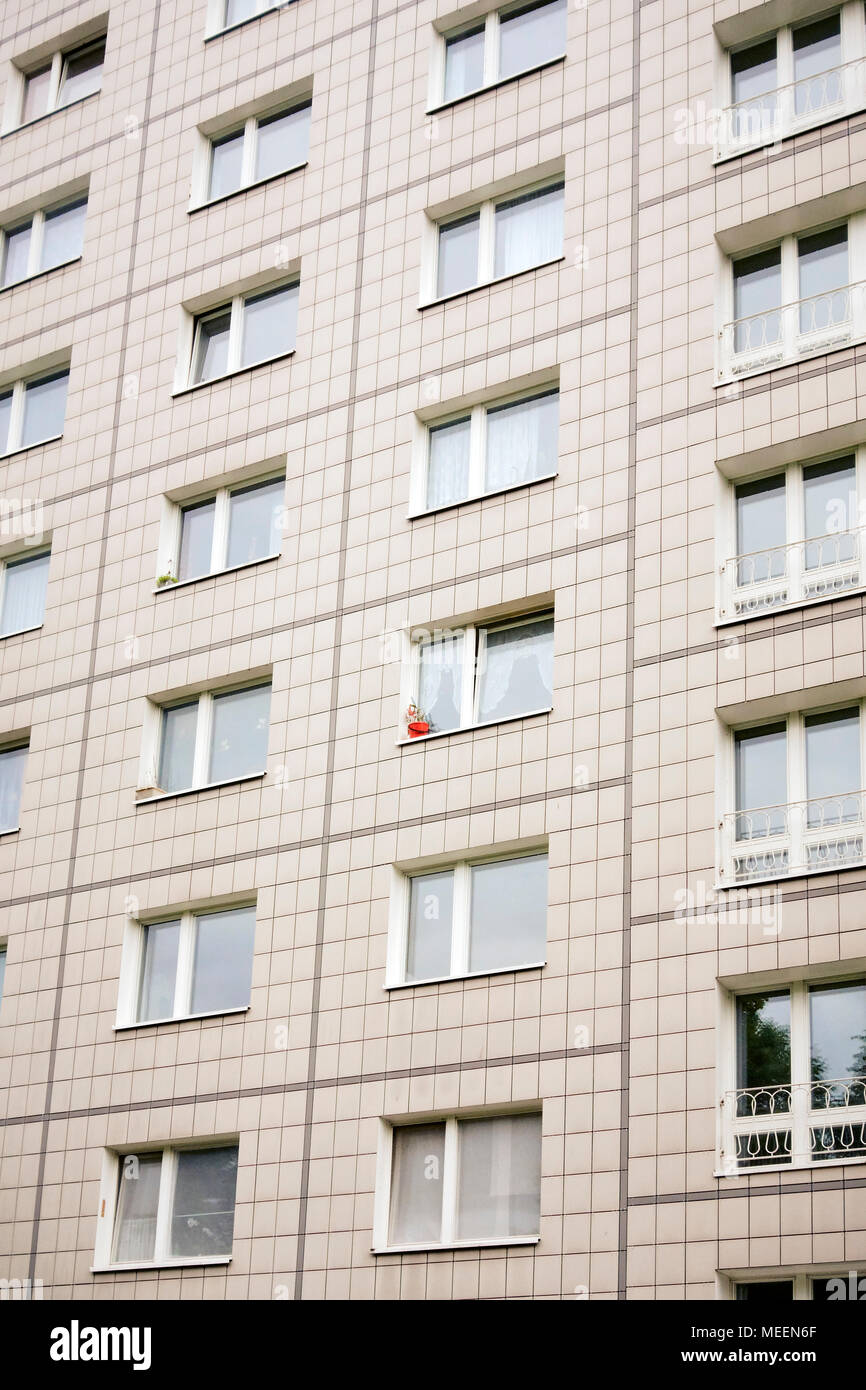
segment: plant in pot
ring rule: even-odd
[[[430,725],[424,712],[413,702],[408,707],[406,714],[409,738],[421,737],[429,733]]]

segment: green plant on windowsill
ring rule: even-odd
[[[158,589],[169,585],[178,583],[178,578],[169,572],[165,574],[158,576],[156,582]]]

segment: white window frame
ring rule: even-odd
[[[287,7],[294,0],[257,0],[257,11],[245,19],[227,24],[228,0],[208,0],[208,8],[206,38],[212,38],[224,33],[229,33],[245,24],[251,23],[268,13]]]
[[[429,112],[454,105],[502,83],[506,83],[564,60],[566,56],[566,49],[503,78],[499,74],[499,22],[515,11],[530,8],[526,0],[518,0],[516,3],[492,10],[485,16],[479,16],[473,21],[463,23],[443,31],[437,31],[431,62],[429,92],[427,108]],[[482,84],[456,97],[446,98],[445,91],[447,42],[484,27],[484,55]],[[542,7],[546,0],[539,0],[538,8]]]
[[[852,1260],[848,1266],[822,1270],[817,1267],[807,1270],[794,1270],[780,1272],[778,1268],[763,1273],[753,1270],[736,1273],[726,1273],[722,1276],[726,1286],[724,1295],[727,1300],[737,1302],[736,1293],[738,1286],[749,1284],[791,1283],[793,1287],[793,1301],[813,1301],[813,1282],[820,1279],[841,1279],[850,1290],[850,1275],[854,1275],[856,1281],[864,1286],[864,1292],[857,1292],[857,1302],[866,1299],[866,1269],[862,1261]],[[848,1299],[835,1301],[856,1301]]]
[[[0,459],[26,449],[35,448],[63,437],[63,432],[38,438],[26,444],[22,442],[27,387],[36,385],[45,380],[65,374],[67,378],[67,406],[68,404],[68,380],[71,368],[67,365],[49,369],[44,369],[37,373],[5,384],[0,389],[0,397],[12,391],[12,400],[6,450],[0,452]]]
[[[32,124],[91,97],[99,95],[101,88],[80,98],[76,98],[69,102],[60,102],[60,96],[65,68],[68,61],[101,44],[107,44],[107,32],[103,31],[69,47],[57,50],[43,60],[19,70],[19,80],[16,107],[16,118],[11,128]],[[30,76],[51,66],[48,94],[45,112],[24,122],[24,105],[26,93],[26,84]],[[103,70],[106,63],[103,57]]]
[[[147,700],[142,746],[138,791],[151,793],[145,797],[140,797],[137,804],[179,796],[216,787],[236,784],[263,778],[267,773],[267,767],[225,781],[211,782],[206,780],[210,762],[213,727],[214,702],[217,697],[265,687],[273,691],[272,677],[267,677],[200,692],[194,692],[162,704]],[[167,710],[193,703],[197,704],[196,733],[192,782],[190,786],[166,792],[158,785],[158,781],[162,752],[165,714]]]
[[[309,147],[305,158],[258,179],[255,174],[258,149],[258,133],[260,125],[276,118],[292,115],[303,109],[310,110],[310,127],[312,120],[312,94],[308,93],[279,106],[251,115],[244,121],[203,137],[206,145],[205,156],[201,163],[200,175],[191,206],[195,209],[221,202],[246,190],[304,168],[309,162]],[[236,188],[212,196],[210,190],[213,165],[214,147],[223,141],[243,134],[242,161],[240,182]]]
[[[484,483],[486,463],[488,416],[490,412],[554,394],[561,400],[559,382],[550,382],[460,409],[456,408],[447,414],[420,422],[415,435],[409,519],[432,514],[485,497],[493,496],[553,479],[558,475],[558,452],[552,471],[502,487],[486,489]],[[470,423],[469,473],[467,494],[464,498],[429,508],[426,502],[432,431],[468,417]]]
[[[2,1009],[2,1003],[4,995],[6,991],[6,977],[8,969],[8,941],[4,939],[0,941],[0,970],[0,1009]]]
[[[229,531],[231,499],[234,494],[272,482],[286,481],[285,469],[246,480],[240,480],[179,502],[164,497],[164,502],[157,578],[168,575],[173,577],[173,581],[155,585],[154,593],[184,587],[221,574],[230,573],[280,557],[282,550],[231,566],[226,565]],[[182,580],[178,579],[183,513],[186,509],[211,501],[215,502],[210,568],[205,573]]]
[[[29,762],[30,744],[29,736],[0,744],[0,757],[5,754],[23,750],[27,751]],[[0,837],[19,833],[21,827],[20,823],[21,805],[24,797],[26,782],[26,764],[22,779],[18,810],[19,818],[17,825],[4,828],[0,827]]]
[[[124,935],[115,1030],[152,1027],[160,1024],[198,1018],[218,1017],[249,1012],[250,1003],[212,1010],[192,1012],[190,1007],[195,974],[194,954],[198,919],[237,909],[255,909],[255,899],[219,905],[162,913],[158,916],[139,919],[127,918]],[[180,921],[177,967],[174,996],[174,1007],[171,1014],[158,1018],[138,1019],[138,1012],[145,955],[145,945],[148,928],[175,921]]]
[[[0,231],[0,271],[3,275],[4,283],[0,284],[0,291],[13,288],[39,275],[50,273],[81,259],[82,253],[43,269],[41,263],[44,241],[44,228],[47,215],[64,211],[83,203],[86,211],[88,199],[86,192],[57,203],[49,205],[4,226]],[[29,224],[31,229],[26,273],[18,279],[5,284],[5,267],[8,236]]]
[[[506,851],[493,850],[440,864],[421,865],[404,871],[393,866],[385,985],[386,989],[412,989],[442,981],[473,978],[545,968],[546,958],[517,965],[506,965],[475,971],[468,969],[471,928],[471,889],[472,869],[476,866],[495,863],[510,863],[516,860],[543,856],[547,857],[549,875],[549,847],[545,844]],[[450,970],[447,974],[416,980],[405,979],[410,923],[411,887],[413,878],[440,873],[453,873],[453,904]]]
[[[272,285],[266,285],[234,295],[231,299],[188,315],[191,331],[191,339],[185,378],[179,390],[203,388],[225,380],[242,371],[251,371],[270,362],[281,360],[295,353],[297,340],[297,326],[296,322],[295,340],[290,348],[274,357],[269,357],[244,365],[241,360],[243,342],[244,308],[246,302],[263,296],[293,289],[299,292],[300,281],[297,275],[286,281]],[[230,312],[229,338],[226,370],[220,375],[197,380],[195,374],[202,321]]]
[[[527,1105],[519,1108],[443,1115],[417,1116],[398,1122],[380,1119],[377,1152],[377,1176],[374,1208],[373,1255],[428,1250],[469,1249],[510,1246],[533,1246],[539,1243],[541,1234],[518,1236],[476,1237],[461,1241],[456,1238],[458,1206],[459,1144],[459,1125],[465,1121],[544,1114],[542,1107]],[[443,1124],[445,1128],[443,1167],[442,1238],[437,1242],[389,1245],[389,1237],[395,1130],[411,1127],[416,1124]],[[540,1186],[545,1180],[542,1167]]]
[[[794,23],[752,37],[727,47],[717,46],[715,72],[716,107],[720,108],[714,142],[713,161],[717,163],[837,120],[866,107],[866,18],[863,5],[857,0],[843,0],[839,4],[804,15]],[[794,82],[793,31],[839,12],[843,82],[846,89],[840,102],[812,113],[796,114],[793,96]],[[777,81],[775,91],[777,95],[776,119],[763,129],[756,129],[748,136],[738,138],[734,115],[731,61],[733,55],[775,38],[776,43]]]
[[[175,1194],[178,1154],[183,1151],[197,1151],[205,1149],[237,1147],[240,1155],[238,1136],[199,1141],[154,1145],[144,1144],[124,1151],[104,1150],[96,1241],[92,1273],[120,1270],[203,1266],[207,1265],[224,1266],[231,1263],[233,1254],[174,1257],[170,1255],[171,1225]],[[128,1156],[158,1153],[162,1156],[157,1210],[155,1247],[153,1259],[127,1262],[114,1262],[113,1256],[119,1189],[123,1162]],[[236,1187],[234,1213],[236,1222],[238,1205]]]
[[[17,552],[3,557],[0,561],[0,620],[2,615],[5,598],[6,576],[8,567],[22,561],[35,560],[51,554],[50,546],[35,547],[33,551]],[[3,632],[0,624],[0,643],[10,637],[21,635],[25,633],[39,630],[44,625],[45,619],[45,610],[39,623],[33,624],[25,628],[13,629],[8,632]]]

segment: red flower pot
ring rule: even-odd
[[[425,721],[413,721],[408,723],[408,732],[410,738],[416,738],[425,735],[429,732],[429,723]]]

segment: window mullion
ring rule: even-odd
[[[479,212],[479,241],[478,252],[477,285],[482,285],[492,280],[494,275],[495,261],[495,211],[493,202],[489,201],[481,205]]]
[[[186,1017],[191,1012],[192,983],[195,941],[196,920],[193,913],[184,913],[181,918],[178,948],[177,975],[175,984],[174,1007],[174,1017]]]
[[[461,727],[471,726],[475,721],[477,676],[476,631],[475,625],[470,625],[465,628],[464,644],[463,675],[461,697]]]
[[[193,786],[202,786],[207,782],[209,769],[213,698],[210,692],[205,692],[199,697],[196,726],[196,740],[193,771]]]
[[[445,1135],[443,1163],[442,1218],[441,1241],[444,1245],[452,1244],[456,1240],[457,1224],[459,1144],[458,1121],[452,1117],[445,1121]]]
[[[809,1013],[808,988],[804,980],[792,983],[790,992],[791,1012],[792,1156],[794,1163],[810,1162],[811,1149],[808,1113],[811,1108],[809,1082],[811,1077],[810,1060]]]
[[[0,636],[5,635],[3,621],[3,610],[5,598],[6,577],[7,569],[7,561],[0,563]]]
[[[42,209],[33,214],[31,223],[30,244],[28,252],[28,260],[27,275],[32,276],[38,274],[41,268],[42,253],[44,242],[44,235],[45,213]]]
[[[53,55],[48,97],[47,112],[52,112],[58,109],[60,87],[63,59],[62,52],[57,52]]]
[[[241,186],[248,186],[253,182],[256,163],[258,132],[258,120],[254,116],[245,121],[241,176]]]
[[[859,779],[860,785],[856,790],[861,791],[866,773],[866,701],[860,700],[858,704],[860,747],[860,772]],[[859,799],[859,818],[861,823],[865,820],[863,799],[862,795]],[[0,591],[0,612],[2,612],[2,591]]]
[[[222,489],[216,494],[215,501],[214,522],[211,555],[211,572],[216,572],[225,568],[227,557],[229,502],[229,489]]]
[[[237,296],[232,300],[227,361],[227,373],[238,370],[240,366],[243,328],[244,300],[243,296]]]
[[[466,862],[456,864],[454,870],[454,900],[452,934],[452,946],[450,967],[452,976],[465,975],[468,970],[470,939],[471,909],[471,868]]]
[[[485,28],[483,74],[482,81],[485,86],[493,84],[499,79],[499,12],[493,11],[487,15]]]
[[[483,406],[478,406],[472,411],[470,433],[470,463],[469,492],[471,497],[483,495],[485,488],[487,430],[487,409]]]
[[[787,600],[794,601],[802,596],[804,580],[804,571],[805,505],[801,464],[790,467],[785,475],[786,567],[790,588]]]
[[[165,1148],[162,1152],[158,1198],[154,1251],[154,1262],[159,1263],[170,1257],[171,1247],[171,1213],[173,1201],[176,1170],[176,1152],[170,1148]]]
[[[783,351],[787,357],[793,356],[799,331],[799,280],[798,245],[796,236],[785,237],[781,244],[782,280],[782,310],[783,322],[782,329]]]
[[[23,424],[26,389],[26,384],[22,379],[14,384],[8,431],[7,446],[7,452],[12,452],[21,446],[23,435]]]

